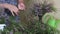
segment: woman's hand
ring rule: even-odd
[[[17,7],[13,5],[11,5],[9,4],[8,7],[7,7],[11,12],[14,17],[14,13],[15,13],[16,15],[18,15],[18,12],[19,12]],[[13,13],[13,12],[15,12]]]
[[[0,4],[0,6],[9,9],[14,17],[14,13],[17,15],[18,15],[18,12],[19,12],[17,7],[15,6],[10,4],[7,4],[8,3]],[[13,13],[13,12],[15,12]]]

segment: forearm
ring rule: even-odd
[[[10,4],[4,3],[5,4],[0,4],[0,7],[11,9],[12,7],[13,9],[18,7],[15,6]]]
[[[11,5],[9,5],[5,3],[4,4],[0,4],[0,7],[7,8],[10,6]]]
[[[0,4],[0,7],[4,7],[4,5],[2,4]]]

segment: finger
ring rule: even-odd
[[[12,10],[11,12],[13,16],[15,16]]]
[[[18,15],[18,12],[15,12],[16,15]]]

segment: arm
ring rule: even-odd
[[[7,8],[7,6],[5,7],[4,4],[0,4],[0,7],[6,8]]]

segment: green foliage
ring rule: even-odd
[[[54,28],[50,27],[48,24],[40,23],[42,22],[33,18],[37,16],[34,16],[30,11],[30,9],[25,10],[27,11],[20,11],[20,15],[21,21],[20,23],[16,23],[14,20],[14,17],[11,16],[10,19],[11,20],[10,25],[5,27],[3,32],[2,30],[0,33],[3,34],[10,34],[12,30],[12,34],[55,34],[59,32]],[[26,0],[26,5],[28,1],[28,5],[29,3],[28,0]],[[52,7],[51,9],[54,11],[55,9]],[[0,23],[1,23],[5,22],[3,21],[1,22]],[[28,6],[28,7],[29,7],[30,6]]]

